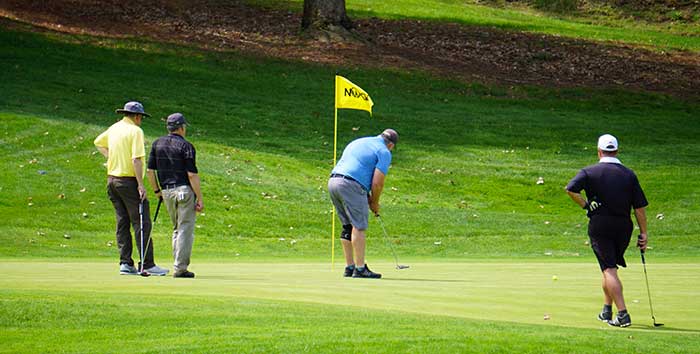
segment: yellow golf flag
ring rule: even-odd
[[[354,109],[367,111],[372,115],[372,110],[373,102],[369,95],[361,88],[345,78],[341,76],[335,75],[335,101],[336,109]]]

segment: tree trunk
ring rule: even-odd
[[[328,41],[343,41],[360,39],[352,31],[353,25],[346,13],[345,0],[304,0],[304,9],[302,21],[302,31],[316,39]]]

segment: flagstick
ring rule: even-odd
[[[337,154],[337,126],[338,122],[337,115],[337,96],[334,88],[334,91],[334,133],[333,156],[333,167],[335,167]],[[334,271],[334,256],[335,236],[334,238],[335,232],[335,225],[334,208],[331,212],[332,223],[331,238],[332,242],[331,259],[331,271]]]

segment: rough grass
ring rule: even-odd
[[[544,11],[518,4],[500,1],[503,6],[493,6],[493,2],[485,4],[481,1],[467,0],[389,0],[385,1],[357,0],[347,2],[346,6],[351,18],[372,17],[400,19],[413,19],[459,23],[467,25],[495,27],[510,30],[548,34],[588,40],[617,42],[643,46],[660,50],[678,49],[696,51],[700,50],[700,27],[696,18],[690,15],[693,20],[685,23],[674,21],[666,23],[646,22],[603,6],[592,6],[586,11],[571,11],[573,0],[536,0]],[[303,0],[247,0],[258,5],[284,7],[301,11]]]

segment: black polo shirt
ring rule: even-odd
[[[644,193],[634,172],[620,163],[606,162],[601,162],[583,169],[565,186],[568,191],[579,193],[584,189],[589,202],[597,201],[599,206],[596,210],[589,212],[589,216],[600,215],[624,217],[630,218],[631,208],[637,209],[648,206]]]
[[[188,172],[194,173],[198,173],[196,165],[195,149],[193,145],[178,134],[171,133],[171,134],[159,138],[153,142],[150,153],[147,167],[152,170],[156,170],[161,188],[184,185],[189,185]]]

